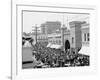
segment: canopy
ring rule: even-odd
[[[89,55],[90,53],[90,47],[86,46],[82,46],[81,50],[78,52],[80,53]]]
[[[54,48],[57,49],[61,48],[61,45],[54,44],[50,46],[50,48]]]
[[[24,47],[31,47],[31,43],[30,45],[29,41],[25,41]]]
[[[49,47],[53,44],[50,43],[46,46]]]

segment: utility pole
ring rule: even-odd
[[[35,32],[35,36],[36,42],[37,44],[37,38],[38,34],[36,33],[40,30],[37,29],[40,27],[37,27],[37,23],[34,27],[33,25],[34,29],[35,30],[31,30]]]

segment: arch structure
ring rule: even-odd
[[[71,41],[67,40],[65,42],[65,51],[70,49],[71,45],[70,46],[70,42]]]

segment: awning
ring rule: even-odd
[[[86,46],[82,46],[81,50],[78,52],[80,53],[88,55],[90,55],[90,47]]]
[[[52,44],[50,48],[60,49],[61,47],[61,45],[53,44],[53,46]]]
[[[53,44],[50,43],[46,46],[49,47]]]
[[[24,45],[24,47],[31,47],[31,43],[30,45],[29,41],[26,41]]]

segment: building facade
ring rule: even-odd
[[[55,33],[51,34],[48,34],[48,43],[53,44],[61,45],[61,33]]]
[[[82,37],[81,35],[82,39],[82,46],[80,51],[78,52],[82,54],[90,55],[91,51],[90,53],[90,30],[89,25],[90,27],[89,23],[86,23],[82,25],[81,29],[82,33]]]
[[[48,43],[55,45],[61,45],[63,50],[74,49],[74,50],[77,54],[78,52],[84,45],[89,46],[90,35],[89,32],[89,24],[87,22],[83,21],[71,21],[73,22],[69,22],[70,30],[64,25],[61,26],[60,24],[58,25],[54,22],[46,22],[45,26],[43,23],[42,25],[42,29],[43,29],[37,36],[37,41],[41,43],[45,43],[50,44]],[[36,36],[34,33],[33,38],[35,41]],[[55,25],[55,29],[53,28]],[[45,28],[43,27],[46,26]]]
[[[49,35],[48,36],[48,43],[50,43],[60,45],[63,47],[63,50],[71,49],[75,49],[74,50],[76,53],[81,49],[83,45],[88,45],[89,47],[89,27],[85,27],[89,25],[85,22],[83,21],[73,21],[69,23],[70,29],[71,30],[66,29],[66,27],[63,27],[59,30],[62,30],[58,33],[53,33]],[[86,37],[86,41],[85,39]]]
[[[90,33],[89,24],[87,23],[85,24],[83,24],[81,28],[82,32],[82,46],[89,46],[90,37]]]
[[[40,28],[41,26],[41,33],[46,34],[51,34],[55,32],[56,30],[61,28],[61,22],[57,21],[48,21],[46,22],[42,24],[41,24]]]

